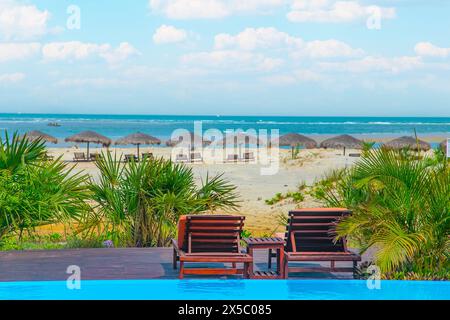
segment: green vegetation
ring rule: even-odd
[[[90,208],[86,202],[90,196],[87,187],[88,175],[72,173],[72,169],[59,160],[53,161],[44,160],[45,150],[44,142],[38,140],[33,142],[28,141],[25,137],[20,137],[16,134],[10,139],[7,133],[5,141],[0,141],[0,240],[7,236],[16,235],[20,239],[24,232],[31,233],[36,227],[70,221],[77,223]]]
[[[377,143],[370,141],[363,141],[362,144],[362,156],[367,156],[371,151],[375,145]]]
[[[95,208],[95,217],[89,218],[90,230],[110,234],[115,243],[140,247],[151,246],[165,246],[169,244],[170,238],[175,236],[177,223],[180,215],[213,212],[218,209],[236,209],[237,203],[236,187],[230,184],[219,175],[212,178],[207,177],[200,188],[196,186],[191,168],[162,159],[157,159],[133,163],[123,164],[122,160],[108,153],[96,162],[100,175],[99,181],[91,181],[90,188],[93,193],[93,198],[97,204]]]
[[[292,199],[292,201],[296,203],[300,203],[304,201],[304,196],[302,193],[307,187],[307,185],[303,182],[298,185],[298,186],[296,191],[290,191],[285,194],[281,193],[276,193],[274,197],[270,199],[266,199],[265,202],[268,205],[273,205],[287,199]]]
[[[353,215],[343,220],[337,227],[338,237],[348,236],[363,252],[370,248],[376,248],[374,263],[379,266],[385,278],[449,278],[449,273],[442,270],[450,270],[449,259],[450,240],[449,236],[450,226],[450,175],[446,162],[435,154],[432,159],[419,157],[415,154],[406,154],[399,152],[380,149],[369,153],[352,168],[333,173],[317,185],[314,195],[329,207],[347,207],[353,211]]]

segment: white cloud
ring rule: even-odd
[[[96,57],[100,57],[104,59],[109,63],[112,64],[121,62],[125,60],[130,56],[139,53],[133,46],[126,42],[121,43],[118,48],[114,48],[109,44],[86,43],[78,41],[71,41],[69,42],[57,42],[45,44],[42,49],[42,53],[45,60],[81,60]]]
[[[140,52],[130,44],[127,42],[123,42],[116,48],[111,48],[105,52],[100,53],[100,56],[106,60],[109,64],[116,64],[122,62],[126,60],[131,56],[140,55]]]
[[[365,52],[361,49],[357,49],[353,48],[349,45],[341,41],[332,39],[330,40],[325,40],[323,41],[319,40],[308,42],[303,49],[293,54],[293,56],[298,58],[304,55],[308,56],[312,58],[320,58],[343,57],[347,57],[360,56]]]
[[[241,51],[231,50],[216,50],[216,51],[192,53],[182,56],[181,60],[183,64],[200,65],[208,68],[217,69],[221,69],[237,71],[270,71],[277,68],[283,64],[283,60],[274,58],[266,57],[264,55]]]
[[[24,78],[25,80],[25,74],[21,73],[12,73],[8,74],[0,74],[0,84],[5,84],[16,83],[22,81]]]
[[[214,19],[223,18],[234,14],[257,13],[264,13],[268,10],[282,6],[287,1],[283,0],[150,0],[149,5],[152,11],[164,14],[166,16],[171,19]]]
[[[342,62],[323,62],[318,64],[322,70],[346,72],[356,73],[379,72],[397,73],[417,69],[423,66],[423,63],[420,57],[409,56],[395,57],[392,58],[368,56],[361,59]]]
[[[67,78],[59,81],[54,85],[61,87],[95,87],[100,88],[121,86],[126,83],[117,79],[104,78],[98,77],[100,78]]]
[[[444,58],[450,56],[450,48],[443,48],[436,46],[429,42],[421,42],[416,44],[415,49],[416,54],[420,56],[424,56],[439,57]]]
[[[287,74],[281,74],[273,75],[262,78],[263,81],[269,84],[274,85],[287,85],[294,84],[300,82],[318,82],[325,79],[322,75],[314,71],[305,69],[299,69]]]
[[[392,7],[382,7],[374,5],[363,5],[356,1],[317,0],[294,0],[294,1],[291,7],[291,11],[287,14],[287,18],[292,22],[332,22],[334,23],[349,22],[362,19],[366,19],[372,16],[382,19],[391,19],[396,17],[396,9]]]
[[[303,40],[292,36],[284,32],[279,31],[275,28],[269,27],[267,28],[248,28],[234,36],[226,33],[219,34],[215,36],[215,48],[221,50],[219,49],[235,48],[249,51],[257,49],[262,49],[294,47],[298,47],[303,44]]]
[[[318,58],[343,57],[351,57],[363,55],[364,51],[360,49],[355,49],[344,42],[332,39],[328,40],[321,40],[306,42],[299,37],[295,37],[271,27],[266,28],[248,28],[234,36],[229,34],[224,33],[216,35],[215,40],[215,50],[234,49],[248,51],[270,49],[277,51],[286,50],[290,51],[293,58],[298,59],[303,57]]]
[[[40,43],[35,42],[33,43],[0,43],[0,63],[13,60],[22,60],[33,56],[39,53],[41,47]]]
[[[154,43],[159,44],[176,43],[185,41],[187,38],[187,33],[186,31],[182,29],[178,29],[172,26],[166,25],[161,25],[156,31],[153,36],[153,39]]]
[[[48,32],[47,24],[50,18],[50,13],[46,10],[42,11],[33,5],[19,5],[16,1],[4,0],[0,2],[0,36],[7,40],[20,40],[34,38],[44,35]]]

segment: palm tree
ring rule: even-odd
[[[396,272],[417,272],[422,274],[447,270],[449,266],[448,262],[450,245],[449,235],[450,227],[450,179],[448,167],[439,166],[429,166],[426,160],[413,160],[399,157],[397,151],[378,149],[368,154],[359,161],[333,189],[327,189],[322,199],[330,205],[345,205],[354,211],[353,215],[343,220],[337,227],[338,237],[348,236],[359,243],[362,251],[372,247],[376,249],[375,262],[387,276]]]
[[[181,215],[216,211],[218,209],[235,209],[237,205],[236,187],[230,184],[220,176],[211,178],[207,177],[200,187],[196,186],[194,176],[191,168],[162,159],[148,160],[136,163],[134,162],[123,164],[120,157],[107,154],[97,160],[96,164],[100,172],[98,181],[91,180],[91,189],[94,194],[94,199],[97,203],[96,208],[98,225],[102,225],[102,232],[107,234],[123,244],[141,247],[148,246],[165,246],[176,231],[176,225]]]
[[[42,140],[30,141],[25,137],[14,134],[11,140],[6,132],[6,140],[0,140],[0,240],[5,236],[16,232],[20,238],[24,230],[32,232],[35,227],[50,224],[69,221],[80,221],[89,208],[87,202],[89,195],[87,187],[88,176],[75,172],[59,159],[52,161],[45,161],[45,148]]]

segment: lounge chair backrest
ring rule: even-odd
[[[193,215],[186,217],[186,226],[185,239],[183,243],[183,251],[190,253],[210,252],[219,253],[240,253],[240,236],[242,232],[245,216],[216,215]]]
[[[153,153],[142,153],[142,159],[149,158],[147,159],[152,159],[154,158]]]
[[[238,160],[239,156],[236,154],[229,154],[227,158],[227,160]]]
[[[345,238],[334,243],[335,231],[335,227],[338,221],[347,215],[351,214],[351,211],[343,208],[315,208],[311,209],[304,209],[294,210],[289,212],[289,218],[285,236],[286,245],[284,249],[288,252],[346,252],[346,247]]]
[[[253,159],[254,157],[254,153],[252,152],[247,152],[245,153],[244,154],[244,159]]]
[[[202,159],[201,153],[191,153],[191,159]]]
[[[179,161],[186,161],[188,160],[188,156],[185,154],[177,154],[176,156],[176,160]]]
[[[74,158],[77,159],[85,159],[85,153],[83,152],[75,152],[74,154]]]

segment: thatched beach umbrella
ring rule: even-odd
[[[85,143],[87,143],[87,156],[89,159],[89,149],[90,143],[99,144],[100,144],[107,147],[111,145],[112,141],[108,138],[100,134],[93,131],[83,131],[83,132],[76,134],[65,139],[66,142]]]
[[[344,156],[346,148],[353,149],[361,149],[363,144],[362,141],[351,136],[344,134],[346,135],[341,135],[328,139],[324,140],[320,145],[320,147],[325,148],[340,149],[344,149]]]
[[[259,145],[263,144],[261,140],[253,135],[242,132],[238,132],[236,133],[232,133],[228,134],[221,140],[216,141],[215,143],[216,145],[220,145],[226,147],[227,144],[230,144],[234,146],[243,145],[241,144],[249,145],[251,144],[259,146]]]
[[[34,141],[40,139],[43,141],[49,142],[50,143],[57,144],[58,142],[57,138],[37,130],[35,130],[27,133],[26,134],[26,138],[31,141]]]
[[[186,142],[192,147],[205,146],[210,144],[211,142],[207,140],[202,138],[201,136],[197,135],[192,132],[188,133],[190,139]],[[184,140],[184,135],[180,134],[178,137],[170,139],[171,140],[166,141],[166,145],[170,147],[174,147],[180,144],[181,143],[186,143]]]
[[[131,134],[116,141],[115,145],[135,145],[137,146],[137,150],[138,160],[140,156],[140,145],[159,145],[161,144],[161,140],[155,137],[143,133],[137,132],[138,133]]]
[[[294,155],[294,148],[300,146],[302,146],[308,149],[316,148],[317,146],[317,142],[312,139],[300,134],[296,133],[289,133],[284,135],[279,138],[279,146],[290,146],[292,150],[292,158]]]
[[[397,150],[400,149],[405,149],[405,148],[417,151],[419,150],[417,149],[426,151],[431,148],[430,144],[424,141],[416,139],[413,137],[408,136],[405,136],[398,138],[384,144],[383,145],[384,147]]]

